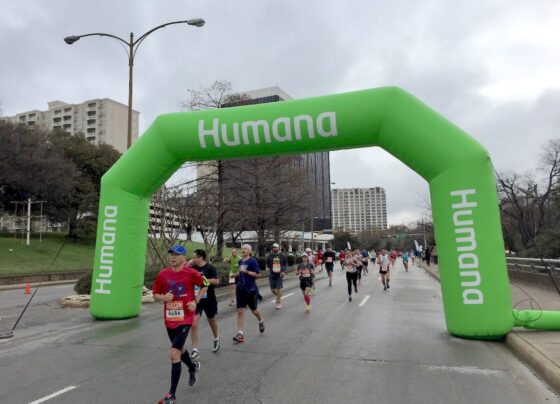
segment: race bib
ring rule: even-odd
[[[167,302],[166,306],[165,315],[166,320],[172,322],[176,321],[179,322],[184,320],[184,315],[183,300],[177,301]]]
[[[195,286],[195,297],[199,297],[198,296],[200,290],[200,287],[196,285]],[[206,298],[207,298],[207,293],[205,293],[201,298],[201,299]]]
[[[280,263],[273,263],[272,269],[274,273],[280,273],[281,271],[281,267]]]
[[[330,263],[334,262],[333,261],[333,258],[331,257],[327,257],[327,261],[325,262]]]

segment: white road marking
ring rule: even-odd
[[[77,385],[66,386],[65,388],[37,400],[30,403],[28,404],[39,404],[51,399],[55,397],[60,395],[77,388],[79,386]]]
[[[370,296],[371,295],[366,295],[363,299],[361,303],[360,302],[359,307],[363,307],[368,300],[369,300]]]
[[[282,300],[286,298],[295,294],[296,293],[289,293],[289,294],[282,296],[281,299]],[[275,301],[277,300],[273,300],[269,302],[274,303],[277,302]]]

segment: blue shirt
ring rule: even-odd
[[[237,279],[237,288],[240,289],[251,292],[256,291],[256,278],[248,274],[244,273],[240,273]],[[260,273],[260,268],[256,258],[250,257],[246,259],[241,259],[239,262],[239,268],[242,269],[243,268],[251,272]]]

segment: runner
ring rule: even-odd
[[[234,342],[244,343],[244,333],[243,335],[245,309],[248,305],[253,315],[259,320],[259,330],[261,334],[264,333],[265,327],[262,317],[257,307],[258,290],[256,284],[256,278],[260,277],[260,269],[257,260],[251,256],[252,248],[249,244],[244,244],[241,249],[242,251],[242,257],[239,263],[239,271],[236,276],[236,294],[237,320],[238,332],[233,338]]]
[[[230,300],[229,306],[233,306],[235,303],[235,291],[236,287],[235,282],[235,275],[238,273],[239,267],[238,265],[239,259],[236,248],[231,248],[230,256],[225,258],[224,261],[225,263],[229,263],[230,267],[228,285]]]
[[[378,261],[380,267],[380,271],[379,272],[381,276],[380,276],[385,290],[389,289],[389,276],[390,258],[388,254],[387,255],[387,250],[383,249],[380,254],[377,261]]]
[[[342,249],[339,253],[339,258],[340,264],[341,268],[340,266],[341,272],[344,268],[344,263],[346,256],[346,252],[343,250]]]
[[[212,352],[215,353],[220,349],[220,337],[218,333],[218,326],[215,317],[218,312],[218,304],[215,292],[215,288],[220,282],[218,276],[217,269],[206,261],[206,251],[198,248],[194,253],[192,261],[193,267],[199,271],[206,279],[209,283],[206,294],[200,294],[199,288],[195,285],[195,293],[197,305],[191,333],[192,348],[191,359],[198,360],[200,355],[198,349],[198,335],[199,323],[202,313],[205,313],[214,338],[213,343]]]
[[[360,251],[356,249],[353,254],[353,258],[354,258],[356,262],[357,276],[357,281],[359,286],[361,286],[361,279],[362,275],[363,265],[362,259]],[[357,294],[357,289],[356,292]]]
[[[316,266],[320,266],[319,272],[322,272],[323,270],[324,257],[324,253],[322,249],[320,249],[317,251],[316,260]]]
[[[409,254],[412,264],[413,267],[415,264],[416,255],[414,251],[411,249]]]
[[[334,263],[336,259],[336,253],[332,250],[331,245],[327,246],[327,250],[324,254],[325,266],[329,280],[329,286],[332,286],[332,280],[334,267]]]
[[[390,254],[389,255],[390,260],[390,264],[391,268],[395,264],[397,256],[397,252],[395,250],[391,250]]]
[[[371,261],[373,265],[374,266],[375,266],[377,254],[375,250],[372,250],[369,254]]]
[[[186,251],[183,246],[177,245],[168,249],[170,266],[160,271],[153,284],[153,293],[154,301],[164,301],[164,322],[168,336],[172,344],[170,352],[171,366],[171,383],[169,391],[159,403],[164,404],[174,404],[176,399],[175,395],[181,372],[181,360],[187,365],[189,372],[189,386],[193,386],[197,380],[196,374],[200,369],[200,362],[194,363],[184,345],[192,324],[197,304],[195,298],[195,286],[201,287],[201,293],[206,293],[207,283],[201,274],[192,268],[186,266]]]
[[[283,280],[288,266],[287,260],[284,254],[279,251],[279,244],[275,243],[272,246],[272,252],[268,256],[266,260],[266,265],[269,272],[269,282],[271,290],[276,299],[276,309],[282,309],[281,300],[283,284]]]
[[[314,269],[313,264],[309,263],[308,258],[305,254],[302,258],[302,261],[299,265],[298,263],[297,272],[300,278],[300,285],[306,305],[306,312],[309,313],[311,309],[311,292],[313,285],[314,273]]]
[[[364,274],[365,276],[368,272],[369,255],[367,251],[367,250],[363,249],[361,253],[361,258],[363,269]]]
[[[357,267],[359,263],[359,260],[353,256],[351,251],[347,251],[346,256],[344,262],[344,266],[346,270],[346,276],[348,291],[348,300],[352,302],[352,283],[356,293],[358,292],[357,285],[357,280],[358,272]]]
[[[402,256],[403,266],[404,264],[405,270],[407,273],[408,271],[408,267],[409,255],[408,251],[405,251]]]

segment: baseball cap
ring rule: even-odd
[[[275,248],[279,248],[279,244],[277,243],[275,243],[271,245],[273,246],[271,247]]]
[[[175,253],[181,255],[186,255],[187,253],[187,251],[183,246],[179,245],[175,245],[169,248],[168,253]]]

